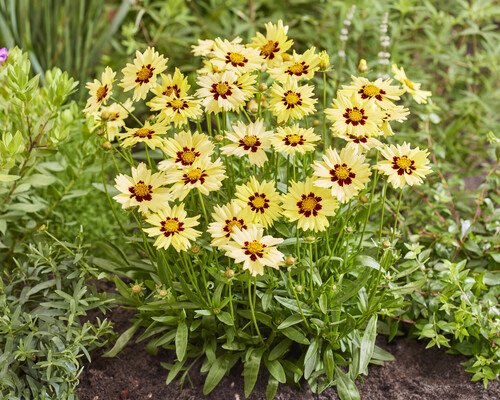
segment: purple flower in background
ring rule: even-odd
[[[2,63],[7,60],[8,56],[8,49],[4,47],[2,48],[0,48],[0,63]]]

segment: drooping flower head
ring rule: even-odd
[[[358,137],[379,135],[379,125],[381,125],[384,114],[379,108],[374,106],[374,99],[369,99],[363,100],[355,94],[347,97],[339,91],[337,98],[333,100],[332,108],[325,109],[325,113],[328,119],[333,123],[331,129],[335,135],[353,135]]]
[[[116,184],[115,186],[121,193],[112,198],[122,204],[122,209],[127,209],[132,207],[139,206],[139,212],[146,213],[150,210],[155,212],[167,206],[171,198],[168,188],[163,187],[166,183],[165,178],[163,173],[157,173],[153,174],[147,168],[145,163],[140,163],[137,168],[131,167],[132,176],[128,176],[120,173],[115,179]]]
[[[269,75],[274,79],[281,83],[286,83],[288,79],[290,79],[298,81],[303,79],[308,80],[313,78],[315,72],[319,69],[318,65],[320,60],[318,55],[315,52],[315,47],[313,47],[302,54],[298,54],[294,52],[290,60],[283,63],[279,66],[268,70]]]
[[[287,34],[288,26],[283,26],[282,20],[279,20],[277,25],[275,25],[270,22],[265,25],[266,29],[266,36],[259,32],[252,39],[252,43],[247,46],[256,48],[260,51],[260,55],[267,61],[268,67],[272,67],[281,63],[281,59],[280,55],[288,50],[293,45],[293,40],[288,40]]]
[[[393,145],[384,147],[381,152],[385,159],[379,162],[376,167],[386,175],[390,183],[396,188],[403,188],[406,183],[411,186],[423,184],[422,178],[432,172],[429,166],[428,153],[426,150],[421,150],[418,148],[411,149],[409,144],[405,143],[402,145]]]
[[[95,113],[99,109],[101,105],[105,105],[112,94],[112,87],[116,73],[110,67],[106,67],[104,72],[101,75],[101,80],[94,79],[94,82],[89,82],[86,84],[86,88],[89,89],[89,94],[90,96],[86,103],[86,107],[83,111],[88,115]]]
[[[122,69],[123,77],[120,86],[123,87],[124,91],[134,90],[133,96],[133,100],[137,101],[141,99],[145,99],[150,89],[156,86],[156,77],[167,68],[166,64],[169,61],[153,49],[155,48],[148,47],[146,51],[143,54],[136,50],[136,56],[133,64],[127,63],[126,67]]]
[[[314,128],[305,129],[300,127],[297,123],[288,127],[278,127],[276,135],[271,138],[271,142],[276,151],[288,154],[303,153],[314,150],[316,144],[314,144],[322,138],[314,133]]]
[[[226,132],[226,138],[230,140],[232,143],[221,148],[222,154],[229,155],[235,155],[241,157],[248,155],[250,163],[262,167],[268,159],[264,150],[270,148],[271,144],[270,139],[273,135],[273,131],[265,131],[264,120],[258,118],[256,121],[247,125],[240,121],[238,121],[232,126],[233,132]]]
[[[393,101],[397,101],[404,92],[399,86],[391,86],[392,79],[388,79],[384,80],[380,78],[372,82],[363,77],[359,77],[351,76],[352,81],[350,86],[344,86],[342,90],[344,91],[349,98],[354,93],[361,97],[362,100],[373,99],[376,104],[383,109],[391,108],[394,106]]]
[[[323,161],[315,161],[312,166],[314,170],[314,175],[317,179],[312,183],[316,186],[331,189],[331,195],[336,197],[340,202],[345,203],[357,194],[361,190],[365,187],[365,183],[369,181],[369,177],[371,173],[369,165],[364,163],[365,157],[356,153],[354,150],[345,148],[341,150],[340,155],[333,149],[329,148],[323,156]]]
[[[264,229],[254,226],[244,230],[241,230],[237,227],[232,228],[235,230],[231,234],[231,241],[221,247],[226,251],[226,255],[234,259],[236,263],[243,263],[243,270],[248,270],[251,275],[255,276],[264,274],[264,267],[267,266],[277,269],[283,264],[284,258],[284,254],[279,251],[276,246],[284,241],[280,238],[275,238],[269,235],[264,236]]]
[[[122,147],[131,147],[138,143],[142,142],[152,149],[163,146],[165,141],[160,135],[164,135],[170,127],[164,122],[160,121],[151,125],[149,121],[146,121],[143,127],[139,128],[125,128],[127,133],[120,134],[120,139],[124,140],[121,144]]]
[[[214,57],[209,61],[221,71],[228,70],[234,71],[239,75],[247,72],[251,72],[260,69],[261,65],[265,62],[259,51],[256,49],[239,44],[233,43],[225,39],[223,40],[218,37],[215,41],[215,48],[213,53]]]
[[[212,191],[218,190],[222,185],[222,181],[226,178],[225,169],[220,158],[212,163],[209,158],[203,158],[196,161],[182,169],[169,169],[166,173],[166,183],[173,183],[171,190],[172,198],[182,200],[194,189],[198,189],[202,194],[207,195]]]
[[[94,114],[94,118],[97,125],[105,124],[105,128],[107,140],[111,142],[120,132],[121,128],[125,126],[125,121],[128,117],[130,113],[134,111],[133,102],[128,98],[123,104],[113,103],[108,106],[103,106]]]
[[[163,150],[170,158],[159,162],[158,166],[160,170],[165,171],[173,167],[182,169],[193,164],[196,161],[202,158],[210,158],[214,150],[214,146],[207,135],[196,132],[193,134],[189,131],[181,131],[165,142]]]
[[[274,181],[268,182],[264,180],[261,184],[253,175],[247,184],[237,186],[236,189],[237,204],[243,208],[249,208],[252,213],[252,222],[261,224],[266,228],[273,225],[274,221],[278,218],[281,213],[280,201],[280,196],[274,186]]]
[[[432,95],[432,91],[425,91],[420,89],[422,83],[413,82],[407,77],[403,67],[398,69],[397,65],[393,63],[392,70],[394,76],[403,86],[404,92],[410,93],[418,104],[426,104],[427,100],[426,99]]]
[[[192,228],[199,225],[198,219],[200,218],[200,215],[193,217],[187,217],[187,213],[184,209],[184,204],[180,204],[179,206],[175,205],[172,209],[168,205],[154,214],[150,214],[145,220],[154,227],[143,229],[151,237],[157,236],[154,246],[158,248],[168,249],[172,245],[177,252],[185,251],[191,247],[191,242],[201,235],[201,232]]]
[[[306,183],[291,181],[291,187],[286,195],[283,196],[283,215],[291,222],[297,221],[297,227],[305,231],[310,230],[315,232],[324,231],[329,225],[327,216],[334,216],[338,206],[337,199],[331,195],[330,190],[323,188],[313,186],[313,178],[308,177],[305,182]]]
[[[222,73],[208,74],[199,77],[197,82],[200,87],[195,94],[202,99],[203,105],[207,114],[214,113],[218,113],[222,111],[234,111],[244,105],[245,99],[244,93],[239,89],[235,83],[239,77],[232,71],[226,71]]]
[[[271,90],[270,109],[277,118],[278,123],[287,122],[289,118],[301,119],[306,115],[316,112],[314,105],[317,101],[314,97],[314,87],[310,85],[299,86],[296,81],[290,80],[282,86],[278,85],[276,82],[272,84]]]
[[[236,226],[239,230],[244,230],[255,225],[252,221],[252,214],[249,208],[241,208],[234,200],[229,203],[221,207],[216,205],[214,208],[214,213],[211,214],[215,222],[210,223],[207,230],[211,235],[213,239],[211,245],[220,248],[231,240],[230,236]]]

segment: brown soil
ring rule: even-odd
[[[358,381],[357,385],[363,400],[451,400],[500,399],[500,384],[499,380],[491,382],[487,390],[478,382],[470,382],[471,375],[459,364],[467,358],[447,354],[442,350],[435,348],[425,350],[425,344],[417,341],[400,339],[390,345],[382,337],[377,344],[392,353],[397,360],[381,366],[371,366],[369,374],[364,380],[364,384]],[[136,344],[132,342],[117,357],[112,359],[99,357],[102,352],[94,352],[92,364],[86,366],[80,378],[78,394],[80,400],[141,400],[145,399],[162,400],[194,400],[198,399],[225,400],[235,400],[244,399],[242,368],[237,366],[231,372],[230,376],[224,378],[214,391],[207,397],[202,394],[204,377],[199,375],[195,365],[190,375],[194,388],[187,383],[181,392],[177,381],[168,386],[164,385],[168,371],[160,366],[160,362],[173,362],[175,356],[173,352],[165,350],[154,356],[145,352],[145,343]],[[319,395],[312,394],[305,383],[302,390],[289,385],[280,385],[276,400],[330,400],[338,399],[335,388],[331,388]],[[131,324],[127,321],[134,314],[130,311],[116,308],[110,315],[115,324],[116,331],[123,332]],[[267,375],[262,372],[249,399],[258,400],[265,399]]]

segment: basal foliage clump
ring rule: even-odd
[[[404,86],[394,85],[391,78],[352,77],[352,83],[337,88],[336,97],[327,102],[329,55],[312,48],[302,54],[287,52],[294,42],[288,38],[288,29],[280,20],[277,25],[270,23],[246,45],[239,39],[200,40],[193,53],[203,56],[204,67],[198,71],[196,92],[179,69],[168,75],[167,59],[152,48],[136,53],[136,58],[123,69],[121,76],[107,66],[100,78],[86,84],[90,94],[86,107],[91,128],[103,133],[104,146],[117,167],[113,199],[138,223],[133,231],[122,225],[123,234],[135,245],[139,257],[114,250],[115,259],[97,261],[102,268],[117,275],[114,280],[125,304],[138,310],[132,327],[124,333],[107,355],[115,356],[141,327],[146,328],[137,341],[148,340],[147,349],[155,354],[160,346],[176,350],[176,363],[163,365],[170,370],[167,384],[180,374],[182,383],[197,360],[202,360],[201,373],[207,375],[203,392],[208,395],[239,360],[244,364],[245,395],[251,394],[261,366],[269,371],[267,398],[273,398],[280,382],[300,383],[303,377],[316,394],[335,384],[341,398],[359,398],[354,379],[367,372],[368,365],[392,358],[375,344],[379,315],[390,316],[403,305],[403,295],[421,286],[425,280],[404,281],[413,270],[399,266],[398,220],[405,187],[422,184],[424,177],[431,172],[426,151],[406,144],[384,145],[398,135],[394,122],[403,122],[410,110],[394,103],[407,91],[421,104],[430,94],[406,76],[403,69],[393,65],[394,76]],[[133,114],[134,103],[144,100],[153,112],[142,120]],[[116,83],[133,96],[122,103],[115,98]],[[130,169],[122,169],[116,157],[128,162]],[[391,223],[382,217],[385,212],[392,212]],[[128,285],[118,275],[133,280]]]

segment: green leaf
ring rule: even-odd
[[[286,381],[286,375],[282,365],[281,364],[278,360],[273,360],[271,361],[264,359],[265,364],[270,373],[277,381],[281,383],[285,383]]]
[[[360,395],[358,390],[354,383],[350,378],[348,374],[343,373],[341,369],[336,366],[335,370],[337,389],[338,394],[341,400],[360,400]]]
[[[181,370],[183,366],[187,359],[186,357],[186,359],[178,361],[177,361],[171,368],[169,364],[163,362],[159,363],[165,368],[170,370],[168,375],[166,379],[166,385],[169,385]]]
[[[380,268],[380,264],[373,258],[369,256],[363,255],[359,255],[355,257],[354,262],[357,265],[364,267],[369,267],[379,271]]]
[[[30,184],[34,186],[47,186],[53,184],[57,180],[55,176],[51,175],[41,174],[34,174],[29,176],[21,182]]]
[[[315,368],[318,355],[319,341],[317,338],[312,338],[311,343],[306,353],[304,360],[304,378],[307,379],[310,377]]]
[[[295,312],[296,313],[300,313],[300,310],[297,304],[296,300],[294,300],[287,298],[275,295],[274,298],[281,304],[285,307]],[[301,304],[302,311],[305,316],[310,316],[314,313],[313,312],[307,305],[301,302],[300,304]]]
[[[262,347],[257,349],[251,348],[247,351],[252,352],[244,364],[244,370],[243,375],[244,377],[245,397],[249,397],[255,385],[260,367],[262,355],[266,348]]]
[[[483,283],[490,286],[500,285],[500,274],[496,273],[494,273],[486,272],[483,278]]]
[[[284,339],[277,344],[269,354],[268,359],[269,360],[271,361],[279,358],[286,353],[292,343],[293,342],[289,339]]]
[[[186,353],[188,341],[188,329],[187,325],[185,321],[181,321],[178,326],[176,335],[175,340],[175,348],[177,357],[179,361],[184,360]]]
[[[266,400],[272,400],[275,398],[279,384],[279,382],[271,375],[270,375],[268,380],[268,384],[266,388]]]
[[[337,289],[334,293],[331,300],[331,306],[337,305],[342,303],[357,294],[367,281],[370,276],[372,271],[367,268],[353,281]]]
[[[231,318],[231,315],[227,312],[221,312],[218,314],[216,314],[216,317],[222,322],[227,325],[232,326],[233,326],[233,322]]]
[[[368,374],[368,365],[372,357],[373,352],[376,338],[377,334],[376,330],[377,326],[377,316],[375,313],[370,319],[367,325],[365,332],[361,341],[360,351],[359,368],[359,373],[364,374]]]
[[[273,296],[273,290],[274,289],[271,288],[267,289],[262,298],[262,307],[264,312],[267,312],[271,303]]]
[[[376,361],[374,362],[387,361],[385,362],[393,361],[395,358],[392,354],[381,348],[375,345],[374,348],[372,356],[372,362]]]
[[[283,321],[277,328],[278,329],[284,329],[288,327],[296,324],[302,321],[302,316],[299,314],[292,314]]]
[[[323,354],[323,361],[328,381],[329,381],[333,380],[335,364],[333,355],[333,351],[329,345],[328,347]]]
[[[226,373],[229,366],[230,354],[226,353],[220,357],[215,360],[211,366],[204,384],[203,393],[204,395],[208,395],[217,385]]]
[[[282,333],[290,339],[298,343],[308,345],[310,344],[309,340],[306,337],[302,332],[297,329],[292,327],[288,327],[281,331]]]
[[[141,321],[139,320],[134,323],[134,325],[125,331],[117,340],[115,344],[111,350],[102,355],[102,357],[114,357],[123,349],[133,336],[139,327]]]
[[[327,314],[328,310],[328,306],[327,297],[324,292],[319,296],[318,300],[318,304],[322,313],[325,314]]]
[[[426,278],[422,278],[422,279],[415,281],[409,283],[403,286],[394,288],[388,290],[388,293],[390,293],[393,295],[399,295],[411,293],[423,286],[426,282]]]

